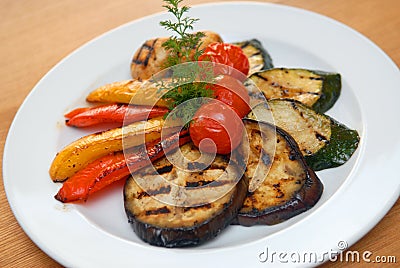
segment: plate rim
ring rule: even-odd
[[[5,142],[3,154],[3,168],[2,170],[4,187],[7,199],[12,210],[19,224],[32,241],[51,257],[55,256],[53,251],[42,244],[41,238],[30,232],[27,224],[23,221],[18,209],[14,206],[15,202],[10,192],[8,183],[11,182],[7,179],[9,171],[7,169],[7,158],[9,154],[10,146],[10,140],[17,121],[24,108],[41,83],[51,75],[53,70],[64,64],[65,61],[72,57],[78,52],[93,43],[107,35],[112,34],[112,32],[152,17],[156,17],[166,12],[158,12],[134,20],[123,24],[110,30],[105,32],[81,45],[63,58],[48,71],[36,84],[25,98],[14,117],[14,118],[9,128]],[[338,21],[324,15],[301,8],[281,4],[250,1],[234,1],[232,2],[224,2],[204,3],[192,6],[192,8],[205,7],[232,5],[240,6],[241,5],[251,5],[255,6],[259,5],[263,6],[278,7],[304,13],[307,15],[317,16],[322,19],[327,20],[343,28],[343,27],[360,37],[370,45],[380,52],[380,56],[385,57],[385,60],[393,65],[392,67],[398,67],[389,56],[379,47],[367,37],[350,27]],[[386,214],[394,204],[399,197],[393,194],[390,199],[386,202],[381,214],[376,217],[374,221],[369,223],[369,227],[363,231],[353,235],[353,237],[347,239],[351,245],[357,241],[372,229]],[[55,259],[72,266],[71,260],[65,260],[62,255],[57,255]],[[342,191],[348,186],[342,185],[334,195],[337,195],[339,191]],[[327,200],[326,203],[330,202],[333,198],[332,195],[331,200]],[[399,184],[396,191],[399,192]],[[278,231],[278,234],[286,229]],[[272,234],[272,236],[279,235],[277,234]],[[364,133],[367,133],[366,128]]]

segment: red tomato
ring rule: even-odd
[[[242,139],[244,127],[240,117],[227,105],[219,101],[212,101],[201,106],[195,115],[190,125],[189,131],[193,142],[202,151],[210,153],[228,154],[238,146]]]
[[[217,66],[214,70],[215,74],[229,74],[234,76],[240,79],[239,76],[246,77],[249,71],[249,62],[247,56],[245,55],[240,47],[231,44],[221,43],[212,43],[206,47],[203,53],[199,56],[198,61],[210,61],[216,63],[223,64],[232,67],[237,70],[244,74],[242,75],[235,75],[231,68],[225,68],[221,66]]]
[[[250,98],[244,85],[238,80],[230,76],[223,76],[223,79],[218,80],[217,84],[212,85],[211,88],[214,92],[214,95],[216,99],[226,104],[234,110],[239,116],[241,118],[245,117],[250,111]]]

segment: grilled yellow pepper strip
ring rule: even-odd
[[[123,150],[123,148],[127,148],[153,141],[161,137],[161,131],[164,124],[164,120],[161,116],[147,121],[140,121],[121,128],[112,129],[104,132],[87,135],[69,144],[58,153],[53,161],[49,171],[50,176],[53,181],[64,181],[91,162],[110,153]]]
[[[89,102],[121,103],[140,105],[144,105],[164,107],[168,107],[167,102],[163,99],[161,99],[162,94],[160,93],[156,84],[149,81],[127,80],[125,81],[116,82],[107,84],[96,89],[89,94],[86,99]]]

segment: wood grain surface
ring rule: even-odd
[[[1,87],[0,108],[0,148],[2,156],[7,132],[17,110],[27,95],[42,76],[46,74],[53,66],[72,51],[93,38],[119,25],[156,12],[162,11],[161,0],[83,0],[0,0],[0,52],[2,64],[0,66]],[[400,63],[400,0],[277,0],[261,2],[271,2],[304,8],[330,17],[346,24],[368,37],[386,52],[399,67]],[[62,267],[35,245],[23,231],[15,219],[9,206],[1,178],[0,188],[0,267]],[[373,252],[373,256],[397,256],[397,266],[400,262],[400,240],[399,221],[400,204],[398,201],[387,215],[363,238],[349,249],[362,252],[367,250]],[[349,262],[324,263],[323,267],[395,267],[395,264],[372,264]],[[215,1],[206,0],[186,0],[187,4],[191,5]]]

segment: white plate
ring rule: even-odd
[[[221,34],[226,41],[238,41],[250,38],[259,38],[271,54],[276,66],[300,67],[338,72],[342,74],[343,82],[342,94],[334,107],[328,112],[336,119],[359,131],[361,138],[359,149],[349,162],[338,168],[317,173],[325,185],[325,191],[319,203],[311,210],[282,224],[270,227],[260,226],[249,228],[231,226],[214,240],[199,247],[186,249],[168,249],[153,247],[141,242],[131,230],[123,211],[121,185],[117,185],[110,191],[92,199],[84,205],[62,205],[53,198],[60,185],[52,183],[48,175],[48,168],[57,151],[65,145],[83,134],[80,130],[66,128],[63,123],[63,113],[79,105],[84,105],[84,97],[92,89],[106,83],[129,78],[129,64],[133,53],[146,38],[168,35],[159,25],[159,21],[169,17],[164,14],[159,14],[129,23],[103,35],[78,49],[52,69],[36,86],[20,108],[10,129],[4,152],[3,172],[5,189],[13,212],[24,230],[37,245],[54,259],[67,267],[108,267],[169,265],[199,267],[223,265],[246,267],[266,264],[261,262],[267,255],[276,264],[300,265],[293,262],[298,254],[318,256],[318,260],[311,260],[312,265],[319,264],[323,256],[326,260],[329,253],[342,247],[341,241],[351,245],[368,232],[387,212],[399,196],[399,184],[396,166],[400,161],[400,143],[398,137],[400,126],[396,117],[400,112],[398,103],[400,79],[398,68],[377,46],[357,32],[333,20],[301,9],[271,4],[249,3],[229,3],[197,6],[191,10],[191,15],[200,18],[197,29],[210,29]],[[277,255],[284,252],[288,255]]]

